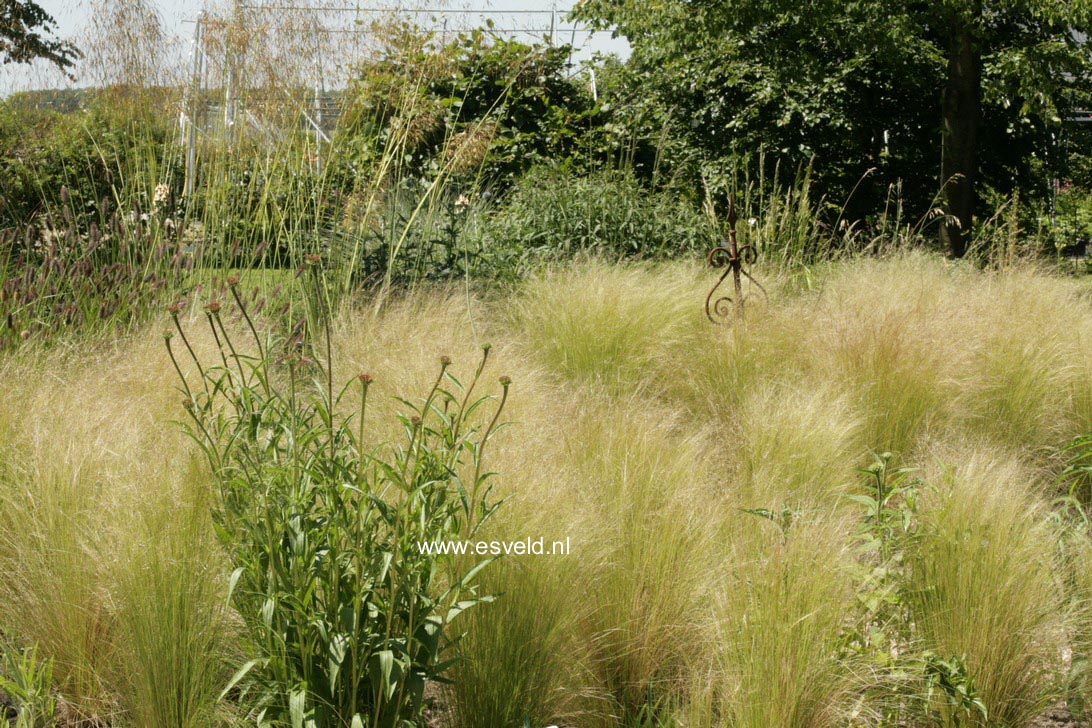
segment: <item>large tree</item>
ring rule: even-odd
[[[32,0],[0,0],[0,58],[3,64],[14,63],[28,63],[39,58],[47,60],[63,70],[70,69],[80,52],[69,42],[48,37],[54,32],[56,23],[54,19]]]
[[[642,88],[684,119],[683,132],[709,156],[761,152],[776,159],[802,161],[813,155],[833,190],[848,191],[867,169],[877,170],[876,182],[901,182],[910,200],[923,207],[938,193],[947,214],[940,235],[954,256],[964,254],[981,181],[1004,193],[1028,179],[1027,170],[1041,168],[1050,153],[1049,137],[1088,85],[1092,60],[1079,32],[1090,30],[1091,0],[683,0],[583,0],[575,12],[583,19],[615,27],[632,45],[631,71],[642,74]]]

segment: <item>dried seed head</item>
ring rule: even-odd
[[[182,406],[187,410],[191,410],[194,408],[195,404],[192,398],[184,398],[182,401]]]
[[[491,343],[484,343],[482,346],[483,353],[489,353],[492,347]]]
[[[367,373],[362,373],[358,375],[359,381],[366,387],[371,384],[374,380],[373,376]]]
[[[440,358],[441,367],[446,368],[451,365],[452,361],[448,355],[442,355]]]
[[[26,329],[22,330],[22,331],[20,335],[23,340],[25,340],[29,339],[30,335],[30,331]]]
[[[415,427],[420,426],[422,421],[420,417],[415,415],[410,418],[411,424]]]
[[[167,308],[168,312],[175,316],[182,311],[183,307],[183,301],[179,301],[169,305]]]
[[[506,388],[510,386],[512,382],[510,377],[506,375],[499,378],[499,382],[502,387]]]
[[[240,276],[236,275],[226,277],[226,282],[229,287],[233,288],[239,284],[240,280]]]
[[[322,259],[321,255],[315,254],[309,254],[305,257],[305,261],[310,264],[314,264],[321,263]]]
[[[169,342],[174,336],[174,332],[170,330],[163,331],[163,339]]]
[[[217,301],[212,301],[204,307],[205,311],[211,314],[215,314],[219,312],[221,308],[221,304]]]

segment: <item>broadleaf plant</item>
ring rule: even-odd
[[[185,428],[206,454],[218,486],[212,512],[217,533],[231,560],[230,598],[243,622],[257,658],[238,672],[230,689],[249,693],[257,723],[305,728],[337,727],[388,728],[413,725],[423,711],[426,682],[443,680],[445,652],[453,639],[450,625],[459,613],[486,600],[475,588],[475,578],[486,562],[472,564],[419,548],[421,543],[471,538],[501,504],[491,498],[491,474],[481,467],[486,442],[496,433],[511,381],[502,376],[499,402],[483,417],[475,413],[497,397],[474,395],[490,350],[487,345],[471,380],[464,386],[452,375],[450,358],[441,357],[438,376],[420,404],[404,400],[401,444],[368,448],[365,444],[365,416],[372,377],[363,373],[335,392],[329,359],[320,364],[291,343],[287,355],[270,357],[286,345],[261,334],[243,310],[255,354],[235,342],[217,304],[208,305],[205,316],[220,350],[218,364],[200,364],[173,307],[174,324],[202,382],[189,385],[167,334],[167,346],[180,378],[190,419]]]

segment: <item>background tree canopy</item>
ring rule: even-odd
[[[38,58],[46,59],[61,69],[70,68],[80,53],[72,43],[45,37],[53,31],[55,20],[38,5],[30,0],[0,0],[0,60],[4,63],[28,63]]]
[[[1064,172],[1057,140],[1068,112],[1088,104],[1092,64],[1086,39],[1092,14],[1091,0],[814,0],[805,4],[782,0],[586,0],[575,10],[578,17],[602,26],[614,25],[633,47],[633,56],[619,72],[644,100],[626,104],[630,131],[651,135],[668,124],[679,143],[665,152],[675,171],[690,175],[761,157],[768,164],[798,166],[814,161],[815,184],[830,200],[840,203],[848,198],[848,214],[860,217],[878,208],[891,185],[900,184],[903,198],[913,211],[924,213],[938,200],[948,214],[941,237],[953,253],[960,256],[979,201],[1007,196],[1018,190],[1044,197],[1051,177]]]

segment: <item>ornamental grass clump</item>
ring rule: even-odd
[[[1058,560],[1058,537],[1045,504],[1035,494],[1035,476],[1020,460],[974,449],[952,451],[955,468],[936,466],[926,470],[932,488],[923,492],[920,529],[907,555],[906,603],[921,646],[939,655],[960,657],[988,714],[988,721],[976,717],[961,726],[1026,725],[1040,712],[1063,697],[1061,664],[1074,623],[1063,593]]]
[[[472,538],[500,504],[491,497],[492,474],[483,469],[483,455],[489,438],[498,431],[511,380],[501,376],[499,398],[476,393],[489,351],[486,346],[473,377],[464,385],[453,375],[450,357],[441,357],[438,374],[420,405],[402,399],[401,444],[365,449],[367,400],[374,378],[362,373],[335,392],[330,364],[310,357],[313,346],[290,344],[286,354],[270,356],[285,346],[267,337],[263,343],[250,325],[257,355],[234,340],[218,305],[208,305],[205,314],[220,351],[219,361],[197,366],[201,383],[195,387],[185,379],[169,335],[166,343],[182,381],[189,433],[207,455],[217,485],[212,520],[232,562],[231,601],[244,622],[254,656],[228,685],[259,721],[283,721],[295,726],[389,727],[410,725],[422,715],[426,682],[441,679],[452,640],[449,625],[460,612],[489,599],[476,593],[475,577],[488,561],[473,563],[421,549],[423,543]],[[178,326],[187,353],[192,356],[184,327]]]

